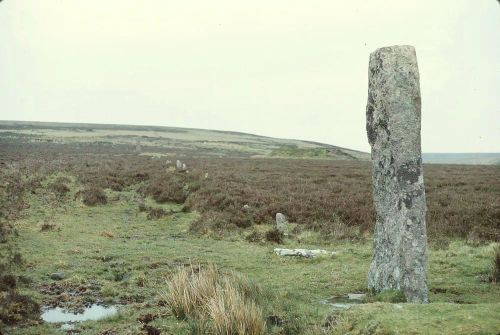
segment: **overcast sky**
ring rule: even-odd
[[[240,131],[276,137],[312,140],[365,151],[369,151],[365,128],[365,116],[369,53],[379,47],[400,44],[409,44],[416,47],[420,71],[422,98],[422,144],[424,152],[500,152],[500,4],[494,0],[421,0],[409,1],[391,0],[339,1],[247,0],[243,1],[161,0],[5,0],[0,3],[0,119],[15,120],[133,124],[173,126]]]

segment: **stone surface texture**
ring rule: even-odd
[[[336,254],[335,252],[329,252],[325,250],[319,249],[307,250],[309,249],[291,249],[275,248],[274,251],[278,256],[295,256],[309,258],[313,258],[319,256],[328,256],[328,255],[332,256]]]
[[[287,229],[288,223],[287,219],[285,215],[281,213],[277,213],[276,216],[276,226],[277,230],[281,232],[286,234],[287,233]]]
[[[368,276],[368,287],[376,292],[386,289],[394,289],[403,291],[408,302],[421,303],[428,303],[427,272],[427,242],[425,217],[426,207],[421,158],[421,100],[419,84],[419,74],[415,50],[412,46],[392,46],[378,49],[370,55],[369,70],[369,88],[366,115],[367,120],[366,127],[371,150],[373,178],[373,194],[374,204],[377,215],[374,236],[374,248],[372,261]]]

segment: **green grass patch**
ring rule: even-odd
[[[284,239],[282,247],[296,248],[325,249],[338,252],[335,256],[313,259],[280,258],[273,253],[274,244],[266,242],[254,243],[245,240],[248,230],[221,238],[195,237],[188,232],[190,224],[200,217],[198,213],[177,212],[155,220],[148,220],[146,212],[140,212],[132,192],[107,192],[110,200],[106,205],[91,207],[85,206],[78,200],[69,200],[56,206],[45,197],[37,195],[29,195],[30,206],[24,218],[16,223],[19,234],[17,244],[25,259],[25,269],[19,273],[30,283],[22,290],[44,305],[66,299],[65,307],[72,309],[94,300],[121,306],[117,316],[99,321],[83,322],[75,326],[84,334],[101,334],[113,331],[118,334],[139,334],[143,325],[137,320],[147,313],[156,316],[150,324],[166,334],[191,334],[194,326],[188,321],[178,320],[161,299],[168,294],[168,281],[178,269],[195,264],[215,264],[223,271],[238,271],[267,292],[261,305],[269,334],[313,334],[338,332],[341,326],[353,334],[384,333],[405,334],[412,333],[487,334],[500,330],[500,290],[499,285],[479,280],[481,275],[490,270],[495,244],[472,247],[459,240],[452,241],[446,250],[430,250],[429,282],[431,303],[426,305],[395,304],[378,302],[358,305],[340,314],[321,302],[329,297],[354,292],[366,292],[368,268],[371,260],[371,243],[342,241],[327,242],[315,233],[299,235]],[[5,332],[14,335],[65,334],[57,325],[41,324],[28,327],[12,328]],[[58,229],[41,231],[38,223],[49,216]],[[322,327],[328,316],[332,314],[341,321],[331,329]],[[177,211],[181,205],[156,203],[147,198],[147,204]],[[66,279],[59,281],[50,280],[50,273],[63,272]],[[46,288],[56,284],[62,291],[51,295]],[[73,296],[69,293],[84,287],[86,293]],[[260,230],[267,231],[271,226],[261,225]]]

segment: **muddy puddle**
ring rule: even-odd
[[[326,304],[332,306],[336,310],[346,310],[350,308],[354,305],[361,304],[365,302],[363,300],[366,295],[361,293],[350,293],[346,295],[334,296],[329,298],[321,301],[321,303]]]
[[[74,313],[66,311],[60,307],[50,308],[44,310],[41,316],[44,321],[50,323],[62,323],[61,329],[73,329],[75,323],[91,320],[96,321],[117,314],[118,310],[117,306],[104,306],[95,304],[85,308],[82,313]]]

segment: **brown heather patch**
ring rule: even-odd
[[[161,208],[154,208],[150,207],[146,210],[148,211],[147,215],[147,219],[150,220],[156,220],[164,217],[171,214],[172,213]]]
[[[0,147],[3,164],[15,164],[19,174],[30,177],[33,182],[29,187],[36,189],[37,180],[55,172],[62,172],[76,177],[77,182],[88,188],[108,188],[116,190],[132,189],[159,202],[170,202],[183,203],[185,211],[196,210],[201,213],[201,218],[191,226],[191,231],[205,233],[211,231],[222,233],[236,229],[245,229],[255,224],[273,224],[276,212],[285,213],[291,222],[297,223],[301,228],[320,231],[326,239],[355,239],[373,231],[375,216],[372,200],[371,167],[369,162],[351,161],[231,158],[213,158],[209,157],[181,158],[189,166],[189,173],[179,174],[171,169],[173,163],[167,164],[166,158],[153,158],[130,153],[134,148],[91,146],[75,151],[69,146],[50,144],[15,144],[9,143]],[[430,238],[441,237],[469,237],[475,243],[500,240],[500,166],[425,165],[424,170],[427,198],[427,227]],[[170,162],[175,162],[176,156],[169,156]],[[22,202],[13,202],[22,207]],[[249,205],[245,211],[243,205]]]
[[[84,189],[84,190],[77,193],[77,196],[81,196],[82,198],[83,203],[88,206],[92,206],[101,205],[107,204],[107,197],[102,188],[95,186],[91,186],[89,187]]]
[[[0,325],[13,325],[32,320],[38,319],[40,312],[40,307],[31,297],[24,295],[19,292],[19,277],[14,275],[15,271],[23,265],[23,258],[12,241],[12,237],[16,232],[13,227],[12,222],[21,216],[21,211],[27,207],[24,197],[26,192],[31,192],[40,187],[40,183],[39,179],[31,178],[23,178],[23,175],[13,166],[7,166],[3,163],[0,171]]]
[[[275,228],[273,228],[265,233],[265,238],[267,241],[279,244],[283,243],[284,236],[283,232],[282,232]]]

